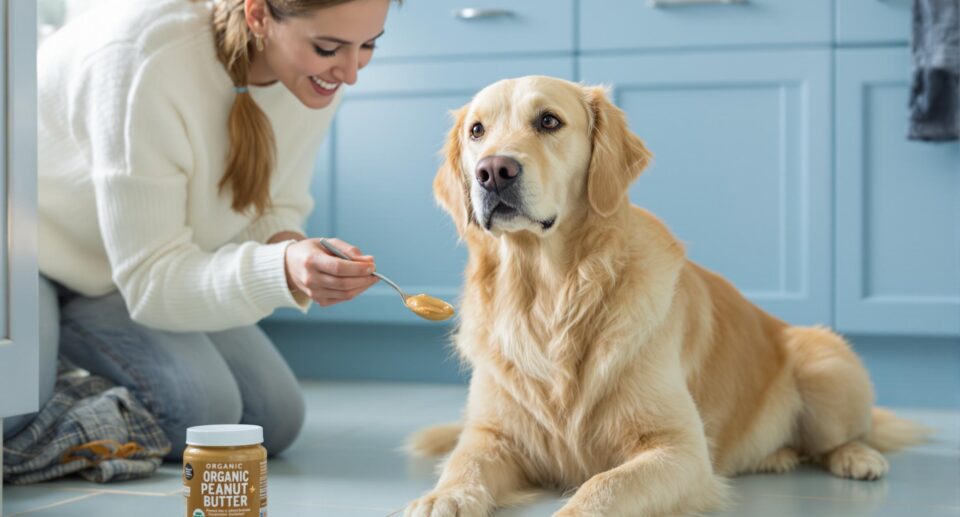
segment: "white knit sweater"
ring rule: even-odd
[[[120,289],[134,321],[162,329],[211,331],[252,324],[281,307],[300,307],[287,288],[284,269],[285,248],[291,243],[263,244],[281,230],[300,231],[313,205],[309,190],[314,157],[330,125],[339,100],[324,110],[307,109],[280,83],[250,90],[272,123],[277,143],[277,166],[271,177],[272,212],[259,219],[232,211],[230,190],[218,193],[229,145],[227,119],[235,94],[231,80],[216,57],[210,23],[211,5],[183,0],[123,1],[85,14],[48,39],[39,51],[39,237],[41,273],[86,296],[99,296]]]

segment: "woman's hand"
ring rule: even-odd
[[[329,306],[353,299],[379,280],[370,274],[375,270],[374,257],[362,254],[355,246],[331,237],[328,241],[358,262],[347,261],[332,255],[319,244],[319,239],[304,239],[292,244],[287,248],[285,259],[288,287],[293,291],[300,291],[322,306]]]

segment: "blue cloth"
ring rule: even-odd
[[[908,138],[915,140],[940,141],[952,141],[960,138],[960,0],[913,0],[912,52],[914,67],[910,96],[910,123]]]
[[[242,327],[219,332],[170,332],[147,327],[131,320],[122,296],[118,292],[95,298],[80,296],[41,278],[41,336],[59,333],[59,355],[77,366],[127,389],[155,419],[172,446],[165,459],[179,461],[185,446],[186,428],[195,425],[243,423],[261,425],[264,429],[264,445],[273,456],[286,449],[298,435],[304,421],[305,407],[302,392],[294,375],[269,338],[256,326]],[[42,349],[57,348],[57,339],[41,340],[41,357],[49,358],[41,363],[41,379],[54,378],[56,353]],[[26,425],[32,416],[4,420],[4,436],[11,436]],[[52,396],[41,387],[42,404]]]

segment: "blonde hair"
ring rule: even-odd
[[[221,192],[228,187],[232,192],[232,209],[240,214],[253,207],[257,216],[267,212],[271,204],[269,185],[270,176],[276,161],[276,145],[272,126],[265,114],[246,90],[238,90],[228,118],[230,145],[225,173],[218,186]],[[254,39],[245,19],[245,0],[219,0],[213,10],[212,25],[217,55],[237,88],[247,87],[250,59],[253,54]],[[304,16],[316,10],[345,3],[352,0],[265,0],[268,13],[274,20],[281,21],[287,17]]]

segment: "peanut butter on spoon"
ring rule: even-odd
[[[404,299],[405,305],[412,311],[421,317],[428,320],[435,321],[443,321],[448,319],[454,315],[454,309],[452,305],[440,299],[429,296],[425,294],[420,294],[413,296],[409,296]]]

